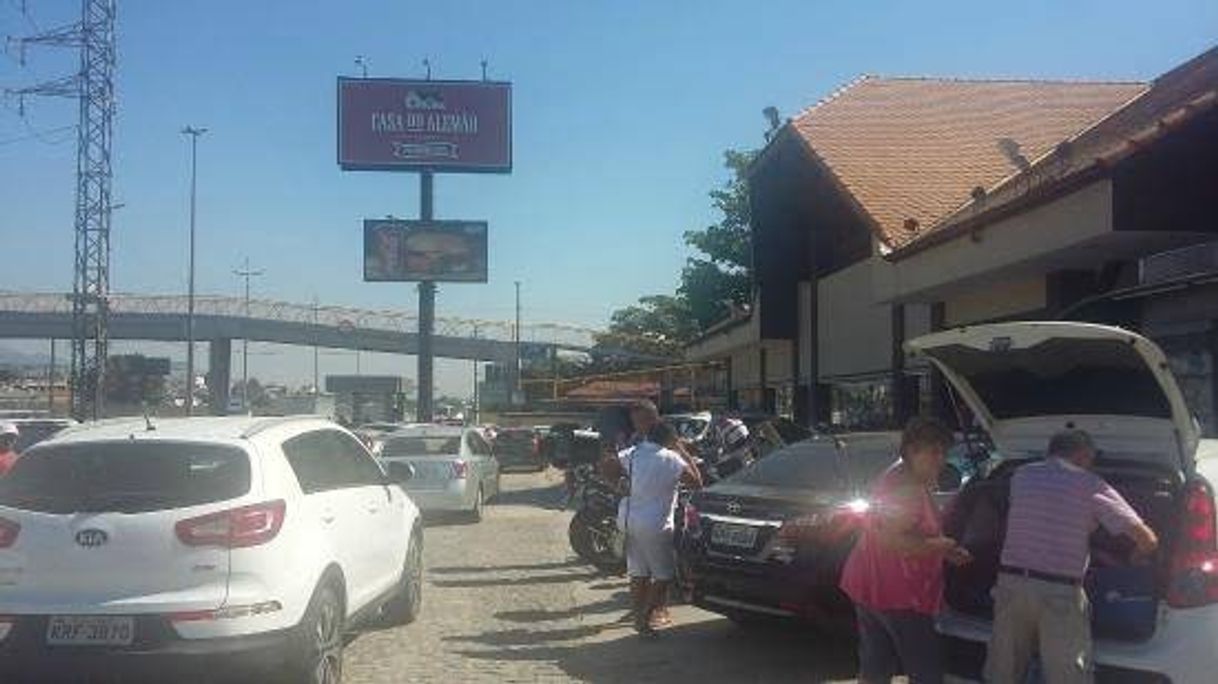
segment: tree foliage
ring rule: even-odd
[[[747,178],[747,170],[758,152],[729,150],[724,153],[724,165],[733,175],[724,185],[710,192],[711,204],[720,216],[716,222],[702,229],[684,232],[683,239],[697,253],[687,259],[676,294],[643,296],[636,304],[617,310],[612,314],[607,331],[597,337],[593,358],[598,370],[636,365],[628,358],[653,357],[678,358],[685,346],[713,324],[727,316],[734,306],[747,306],[751,301],[752,281],[750,211]],[[615,358],[621,359],[616,364],[606,361]]]

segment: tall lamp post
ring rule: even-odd
[[[521,343],[521,306],[520,302],[521,280],[514,281],[515,289],[515,315],[514,338],[515,359],[514,378],[514,386],[511,391],[515,394],[511,403],[514,403],[516,397],[522,395],[522,366]]]
[[[195,327],[195,255],[196,233],[196,189],[197,167],[197,143],[200,136],[207,132],[206,128],[187,126],[180,131],[191,138],[191,174],[188,285],[187,340],[187,395],[185,405],[187,417],[193,415],[194,401],[194,385],[195,371],[194,367]]]
[[[242,408],[248,413],[251,409],[248,393],[248,333],[245,328],[248,324],[250,316],[250,286],[251,278],[263,275],[264,270],[251,270],[249,258],[245,257],[242,269],[233,270],[233,274],[244,279],[244,312],[242,350]]]

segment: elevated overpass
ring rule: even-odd
[[[417,315],[411,312],[291,303],[256,299],[247,303],[240,297],[195,296],[195,340],[209,345],[209,386],[226,394],[230,383],[231,342],[236,339],[283,344],[411,355],[418,352]],[[184,342],[187,338],[187,297],[180,295],[112,294],[109,299],[109,339]],[[69,339],[72,335],[72,306],[66,294],[48,293],[0,292],[0,339]],[[437,316],[434,346],[436,357],[512,363],[516,353],[511,322]],[[560,350],[585,351],[593,345],[594,328],[554,323],[529,323],[521,325],[522,354]],[[227,397],[216,397],[219,406],[227,405]]]

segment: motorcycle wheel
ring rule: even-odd
[[[594,549],[591,533],[586,524],[577,515],[572,518],[568,528],[568,533],[569,543],[572,549],[581,559],[594,563]]]
[[[616,531],[607,533],[599,532],[590,532],[591,555],[588,559],[597,569],[603,572],[616,575],[624,574],[626,570],[626,562],[624,552],[624,541]]]

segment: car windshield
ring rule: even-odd
[[[244,451],[235,447],[184,442],[107,443],[50,445],[34,449],[19,459],[7,476],[0,480],[0,505],[22,510],[61,514],[95,512],[133,513],[187,507],[237,498],[249,491],[251,476],[249,460]]]
[[[730,479],[733,483],[795,489],[828,491],[844,489],[850,487],[850,479],[841,456],[833,443],[828,440],[810,440],[786,447],[753,464]]]
[[[455,455],[459,453],[461,441],[459,434],[450,436],[414,436],[394,437],[387,440],[383,446],[382,455],[389,456]]]

